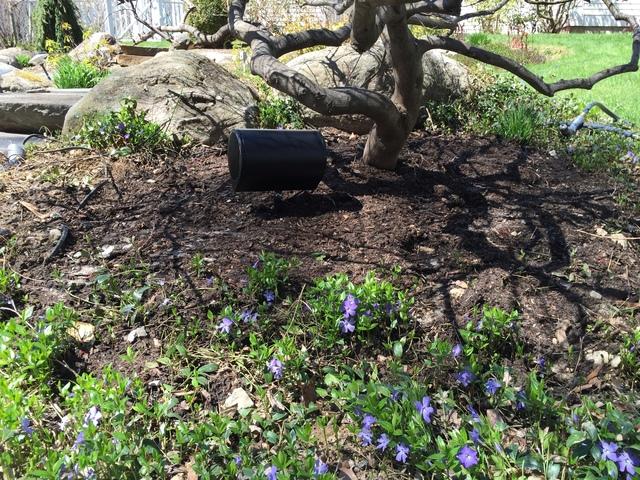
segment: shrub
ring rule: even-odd
[[[38,0],[33,13],[33,24],[35,39],[40,48],[44,49],[47,45],[47,41],[54,42],[61,46],[63,49],[67,50],[82,42],[83,38],[83,32],[78,20],[77,10],[72,0]]]
[[[304,127],[304,122],[302,118],[302,107],[296,100],[290,97],[282,97],[272,91],[270,87],[263,82],[259,82],[258,87],[261,92],[261,99],[258,105],[258,124],[260,128],[288,128],[299,129]]]
[[[67,56],[62,56],[57,63],[57,70],[53,77],[53,82],[56,87],[64,89],[77,88],[92,88],[98,84],[102,78],[108,75],[109,71],[105,69],[101,69],[87,62],[81,62],[73,60]]]
[[[543,128],[540,114],[534,108],[524,105],[518,105],[504,111],[497,119],[494,127],[494,131],[496,135],[504,139],[526,144],[532,142],[538,131]]]
[[[227,22],[228,5],[226,0],[192,0],[194,9],[189,15],[187,19],[187,23],[195,27],[202,32],[208,34],[213,34],[222,26]]]
[[[121,154],[125,154],[142,151],[155,151],[167,147],[170,143],[170,139],[162,127],[146,119],[146,112],[137,110],[137,102],[132,99],[124,99],[121,104],[121,110],[85,121],[76,138],[91,147],[99,149],[114,149]]]

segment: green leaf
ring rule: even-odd
[[[403,353],[403,346],[401,342],[395,342],[393,346],[393,353],[396,358],[398,358],[402,357]]]

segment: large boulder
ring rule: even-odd
[[[392,93],[394,83],[391,70],[384,47],[379,43],[361,55],[349,45],[328,48],[303,54],[288,62],[289,66],[313,81],[324,87],[339,87],[352,86],[364,88],[388,95]],[[471,75],[466,67],[440,51],[431,51],[424,55],[422,61],[424,74],[423,91],[423,100],[445,101],[462,96],[471,83]],[[304,114],[305,120],[317,126],[330,126],[357,133],[365,133],[371,128],[371,121],[363,117],[348,115],[327,117],[305,108]]]
[[[240,80],[222,67],[200,55],[183,51],[164,52],[138,65],[114,70],[112,74],[105,78],[68,112],[64,126],[64,133],[72,133],[80,129],[85,118],[118,110],[123,99],[129,97],[136,100],[139,108],[147,111],[147,119],[161,125],[165,125],[169,134],[186,135],[204,144],[210,145],[228,136],[232,129],[252,126],[257,108],[257,94]]]

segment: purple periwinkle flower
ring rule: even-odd
[[[97,477],[94,469],[90,467],[89,467],[85,470],[84,475],[84,480],[95,480]]]
[[[460,450],[456,456],[463,467],[468,469],[474,466],[478,463],[478,457],[477,453],[474,449],[470,447],[465,445]]]
[[[391,399],[394,401],[398,401],[400,398],[402,393],[400,390],[393,388],[391,394]]]
[[[431,400],[429,396],[424,396],[422,401],[416,401],[414,404],[418,412],[422,415],[423,419],[427,424],[431,423],[431,415],[436,411],[430,404]]]
[[[236,455],[234,458],[234,463],[238,466],[240,466],[242,463],[242,457],[240,455]]]
[[[268,363],[267,365],[269,370],[273,375],[275,379],[279,379],[282,378],[284,366],[282,362],[274,356]]]
[[[122,122],[120,122],[116,127],[119,132],[122,133],[124,132],[126,127],[124,123]]]
[[[342,305],[342,311],[343,309],[345,320],[355,316],[357,312],[357,308],[359,304],[359,300],[351,294],[348,294]]]
[[[230,334],[231,330],[231,328],[233,325],[233,321],[227,317],[224,317],[218,325],[217,328],[219,332],[226,334]]]
[[[72,448],[74,450],[76,450],[80,448],[85,442],[85,435],[83,431],[80,431],[77,436]]]
[[[355,332],[355,324],[354,324],[352,319],[350,318],[346,318],[342,320],[339,323],[341,331],[346,334]]]
[[[526,407],[526,395],[524,391],[523,390],[519,390],[516,395],[516,405],[515,403],[516,410],[521,411],[525,409]]]
[[[485,390],[487,394],[491,395],[495,395],[501,386],[502,386],[500,382],[495,379],[491,378],[485,383]]]
[[[27,417],[25,417],[21,419],[20,423],[20,427],[22,431],[25,435],[30,436],[34,433],[34,430],[31,425],[31,420]]]
[[[453,358],[456,358],[460,356],[462,352],[462,347],[458,342],[452,349],[452,350],[451,354]]]
[[[373,417],[375,416],[369,414],[365,414],[364,419],[363,417],[362,424],[363,428],[367,428],[370,429],[377,421],[376,417]]]
[[[258,318],[258,313],[253,311],[252,309],[246,309],[242,311],[240,315],[240,319],[245,323],[251,323],[255,322]]]
[[[377,444],[376,449],[378,449],[384,452],[386,449],[390,441],[389,437],[384,433],[382,434],[381,434],[377,441]]]
[[[325,474],[328,472],[328,465],[319,458],[316,458],[314,464],[314,468],[313,473],[315,477]]]
[[[372,444],[373,440],[373,435],[371,431],[370,427],[364,426],[363,427],[357,435],[360,439],[363,446],[367,446]]]
[[[457,381],[465,388],[469,386],[475,379],[475,375],[467,368],[466,367],[463,371],[459,372],[456,376]]]
[[[395,460],[401,463],[406,463],[408,458],[409,451],[409,447],[403,443],[399,443],[396,447],[396,453]]]
[[[270,467],[265,470],[265,475],[267,476],[267,480],[277,480],[277,473],[278,471],[275,465],[271,465]]]
[[[263,294],[264,298],[268,304],[272,304],[275,300],[276,297],[274,292],[270,290],[266,290]]]
[[[619,455],[617,457],[617,463],[620,473],[627,473],[630,475],[635,475],[635,465],[629,454],[624,451]]]
[[[618,461],[618,457],[617,453],[616,453],[619,447],[615,442],[608,442],[601,440],[600,443],[601,455],[603,460],[610,460],[614,462]]]
[[[478,430],[474,428],[470,433],[469,435],[474,444],[478,444],[480,441],[481,436]]]
[[[478,412],[477,411],[472,405],[468,405],[467,407],[471,415],[473,422],[478,422],[480,421],[480,417]]]
[[[102,417],[102,414],[96,406],[92,406],[84,417],[83,426],[85,428],[91,423],[97,427],[99,422]]]
[[[540,356],[534,360],[534,363],[539,370],[542,371],[545,369],[546,364],[546,360],[544,357]]]

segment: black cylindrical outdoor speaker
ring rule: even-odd
[[[308,130],[235,129],[230,136],[228,146],[228,163],[234,191],[266,191],[311,190],[316,188],[323,176],[326,168],[327,152],[324,140],[318,131]]]

